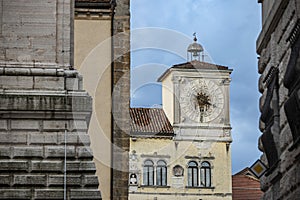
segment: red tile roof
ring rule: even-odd
[[[131,129],[131,136],[148,137],[172,137],[174,134],[173,128],[165,114],[163,110],[164,109],[156,108],[131,108],[130,110],[131,124],[130,123]]]
[[[260,181],[252,175],[252,174],[249,170],[249,168],[246,168],[232,176],[232,188],[233,200],[260,200],[261,197],[263,193],[260,189]]]

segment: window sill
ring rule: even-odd
[[[197,186],[187,186],[184,188],[191,189],[215,189],[215,187],[211,187]]]
[[[164,186],[150,185],[142,185],[139,187],[144,188],[170,188],[170,186]]]

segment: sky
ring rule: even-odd
[[[258,128],[259,111],[258,104],[259,99],[256,45],[256,40],[260,31],[261,27],[260,5],[254,0],[131,0],[131,107],[161,107],[161,85],[156,80],[165,70],[173,65],[186,62],[186,48],[192,41],[194,32],[197,33],[198,42],[205,48],[205,61],[221,65],[228,66],[233,69],[230,96],[230,112],[233,142],[232,145],[232,170],[234,174],[246,167],[250,167],[260,156],[261,154],[257,148],[258,138],[261,134]]]

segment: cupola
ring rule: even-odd
[[[196,33],[193,34],[194,38],[194,42],[188,46],[187,51],[187,60],[189,61],[193,61],[195,60],[200,61],[204,61],[204,50],[202,46],[198,43],[197,44],[197,40]]]

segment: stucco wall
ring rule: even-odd
[[[102,20],[76,19],[74,24],[75,34],[75,66],[82,74],[84,78],[84,89],[86,89],[93,98],[93,112],[90,125],[89,133],[91,137],[91,144],[97,169],[97,175],[99,179],[99,187],[101,191],[103,199],[109,199],[110,195],[110,184],[111,180],[110,176],[111,152],[111,42],[110,38],[111,34],[111,23],[110,19]]]
[[[171,124],[175,123],[174,122],[174,101],[177,100],[178,97],[174,96],[174,90],[172,80],[172,76],[170,75],[166,77],[162,83],[162,93],[165,95],[162,95],[162,99],[163,109]]]
[[[158,199],[193,199],[197,198],[214,199],[231,199],[231,155],[230,148],[226,150],[226,143],[220,142],[209,142],[175,141],[171,139],[137,138],[134,142],[132,139],[130,144],[131,148],[131,155],[134,150],[138,160],[130,163],[134,165],[139,169],[138,184],[139,186],[136,192],[130,192],[129,199],[153,199],[155,196]],[[167,163],[167,187],[162,188],[158,187],[143,187],[142,167],[144,162],[146,159],[150,159],[154,161],[163,160]],[[199,166],[202,161],[207,161],[211,164],[212,184],[212,188],[187,188],[187,166],[189,161],[192,160],[198,162]],[[173,175],[172,168],[177,165],[184,167],[184,175],[181,181]]]

